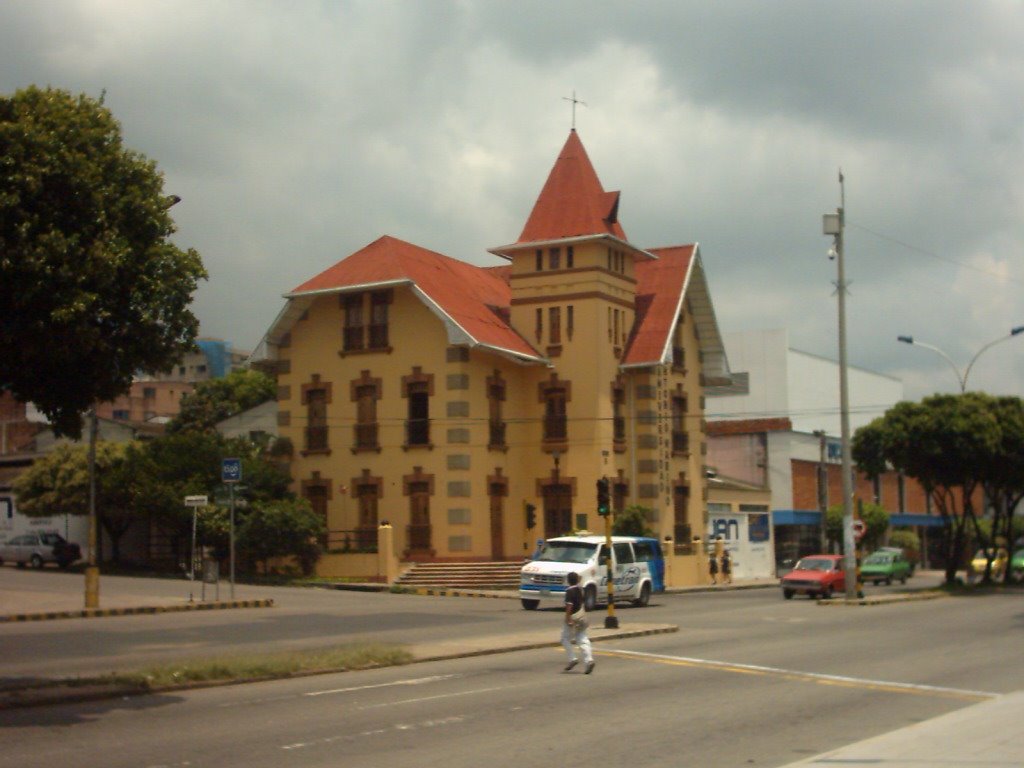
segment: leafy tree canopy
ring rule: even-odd
[[[276,383],[270,376],[254,370],[236,370],[224,377],[200,382],[193,392],[182,398],[180,413],[168,424],[167,431],[173,433],[188,431],[214,431],[217,423],[228,417],[246,410],[276,397]]]
[[[5,296],[4,321],[0,326],[0,391],[8,391],[20,401],[31,401],[48,417],[58,434],[81,436],[81,414],[94,405],[127,392],[135,373],[168,370],[194,342],[199,323],[188,308],[199,280],[207,276],[197,251],[179,249],[168,240],[175,229],[168,211],[170,200],[163,192],[163,179],[152,160],[123,146],[120,126],[101,101],[56,89],[32,87],[0,98],[0,280]]]
[[[889,515],[881,505],[870,503],[865,503],[858,506],[859,518],[864,521],[866,528],[861,544],[861,549],[867,553],[879,547],[889,527]],[[841,550],[844,543],[844,535],[843,522],[844,510],[842,504],[830,505],[826,511],[826,533],[829,540],[838,543]]]
[[[651,510],[641,506],[630,506],[615,515],[612,531],[614,535],[637,536],[651,536],[655,535],[648,525],[648,515],[653,514]]]

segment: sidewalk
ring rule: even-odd
[[[987,768],[1019,768],[1024,765],[1024,742],[1020,737],[1019,726],[1024,718],[1024,692],[1015,692],[964,708],[954,712],[791,764],[784,768],[806,768],[814,766],[880,766],[884,768],[942,768],[972,766],[983,766]]]

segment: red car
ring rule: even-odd
[[[791,572],[781,579],[780,584],[785,599],[791,599],[794,594],[805,594],[812,597],[817,596],[826,599],[831,598],[836,591],[842,592],[845,588],[844,556],[824,554],[807,556],[799,560]]]

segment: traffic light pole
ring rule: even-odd
[[[608,613],[605,619],[605,628],[615,629],[619,627],[618,620],[615,615],[614,602],[614,568],[611,533],[612,525],[610,504],[609,481],[605,476],[597,480],[597,502],[598,514],[604,517],[605,523],[605,538],[607,599]]]

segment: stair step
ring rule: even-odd
[[[416,563],[397,580],[398,584],[409,586],[468,588],[517,589],[520,582],[521,562],[498,562],[452,563]]]

